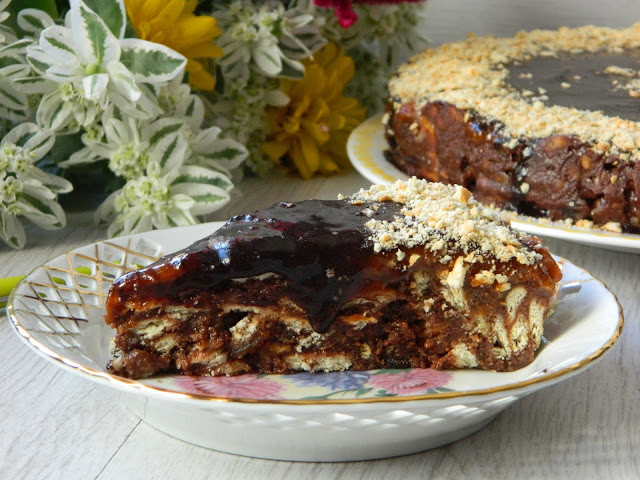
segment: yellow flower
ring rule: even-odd
[[[337,172],[340,167],[349,165],[346,149],[347,139],[350,133],[365,117],[365,110],[356,99],[343,96],[343,90],[354,74],[355,70],[353,60],[334,44],[330,43],[305,62],[305,77],[299,80],[281,80],[281,90],[291,99],[286,106],[270,108],[267,113],[268,133],[266,140],[262,145],[262,149],[269,158],[278,163],[286,156],[304,179],[308,179],[315,173],[327,174]]]
[[[164,45],[182,54],[188,59],[186,69],[189,74],[189,83],[196,88],[206,90],[213,90],[215,83],[215,77],[205,69],[204,65],[196,59],[217,58],[222,56],[222,50],[210,41],[220,35],[221,31],[216,25],[216,20],[209,16],[197,16],[193,14],[197,4],[197,0],[125,0],[127,13],[138,38]]]

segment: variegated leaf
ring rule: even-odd
[[[181,118],[162,118],[154,122],[149,126],[147,131],[150,144],[156,144],[166,136],[175,134],[182,129],[184,122]]]
[[[27,188],[25,184],[25,191],[20,197],[17,202],[24,212],[24,216],[37,225],[45,229],[56,229],[63,228],[66,224],[66,216],[61,206],[55,200],[43,199],[32,196],[26,192]]]
[[[146,120],[155,117],[161,113],[162,109],[151,99],[147,96],[143,89],[141,97],[136,102],[132,102],[125,97],[116,90],[109,91],[109,99],[123,115],[141,120]]]
[[[0,211],[0,237],[11,247],[15,249],[19,249],[24,247],[26,240],[26,233],[19,220],[13,215],[5,211]]]
[[[147,83],[154,83],[167,82],[182,72],[186,64],[186,60],[184,56],[162,45],[138,39],[124,39],[120,41],[122,49],[120,59],[125,66],[134,76],[136,80]]]
[[[54,132],[39,127],[36,133],[27,140],[24,145],[24,148],[30,151],[34,159],[39,159],[49,152],[55,143],[56,138]]]
[[[116,211],[115,207],[117,198],[122,194],[122,190],[117,190],[109,195],[96,210],[94,214],[94,223],[98,225],[102,225],[110,220],[115,215]]]
[[[56,63],[64,64],[75,63],[77,62],[75,50],[73,44],[73,39],[69,29],[58,25],[54,25],[44,30],[40,36],[39,45],[44,54],[50,58],[55,59]]]
[[[55,83],[44,77],[26,77],[15,79],[12,83],[15,88],[25,94],[43,94],[51,91],[55,87]]]
[[[172,187],[181,184],[198,184],[196,183],[212,185],[227,191],[232,189],[233,185],[228,177],[219,172],[216,172],[204,167],[191,165],[187,166],[184,166],[172,175],[171,182]]]
[[[109,81],[109,75],[105,73],[101,73],[88,76],[83,79],[84,97],[90,100],[97,101],[101,98],[105,91],[108,85]]]
[[[0,48],[0,55],[6,55],[23,56],[26,52],[28,47],[33,45],[33,39],[21,39],[5,45]]]
[[[4,142],[11,143],[15,145],[24,146],[28,140],[34,136],[39,130],[37,125],[31,122],[27,122],[19,125],[15,127],[5,135]]]
[[[40,47],[36,46],[31,46],[27,48],[27,55],[26,57],[27,61],[36,72],[42,75],[50,68],[53,66],[52,59],[44,53]]]
[[[109,237],[113,237],[118,236],[124,234],[124,220],[122,216],[118,216],[108,227],[107,234]],[[102,222],[105,223],[107,222]]]
[[[71,0],[71,27],[74,43],[76,47],[84,65],[91,66],[105,65],[112,61],[117,61],[120,56],[120,48],[118,39],[109,29],[104,22],[96,13],[91,10],[80,0]]]
[[[77,72],[70,68],[69,64],[57,64],[59,65],[54,65],[47,69],[44,75],[45,77],[54,81],[58,83],[70,83],[78,77]],[[76,61],[76,66],[80,67],[77,63]]]
[[[189,211],[194,215],[204,215],[212,212],[224,206],[230,199],[229,193],[223,189],[212,185],[204,184],[196,184],[191,183],[177,185],[171,190],[175,192],[188,195],[195,202]]]
[[[279,76],[284,78],[299,79],[303,78],[305,69],[302,63],[285,57],[282,69]]]
[[[160,169],[160,174],[164,174],[179,168],[185,161],[188,145],[183,135],[176,132],[165,136],[157,142],[151,153],[151,158],[158,162]]]
[[[74,186],[67,180],[61,177],[47,173],[36,167],[34,167],[30,172],[30,177],[42,183],[43,186],[56,194],[72,192]]]
[[[282,63],[281,53],[277,44],[273,43],[266,43],[262,42],[255,46],[252,53],[253,58],[257,66],[268,76],[277,76],[281,71],[283,66]]]
[[[123,38],[126,25],[126,16],[124,4],[121,0],[84,0],[84,2],[87,6],[89,8],[105,21],[106,25],[115,36],[120,39]]]
[[[25,114],[28,109],[28,101],[26,95],[18,91],[7,84],[0,83],[0,105],[8,111],[12,111],[19,115],[21,112]]]
[[[121,62],[112,62],[106,67],[110,77],[110,88],[115,89],[124,97],[133,102],[137,101],[143,93],[137,84],[134,77]]]
[[[92,148],[86,147],[79,150],[73,153],[69,158],[70,159],[60,162],[59,164],[62,168],[66,168],[74,166],[79,165],[89,164],[97,161],[104,157],[96,152],[97,148],[97,145]],[[101,152],[104,153],[109,153],[107,152]]]
[[[27,120],[29,117],[29,113],[27,109],[23,109],[17,110],[10,109],[1,103],[1,98],[0,101],[0,118],[3,118],[13,123]]]
[[[56,200],[57,194],[47,188],[40,182],[29,175],[28,177],[24,178],[23,182],[23,192],[32,197],[37,198],[43,201],[46,200]],[[30,170],[29,174],[32,172]]]
[[[105,134],[107,138],[111,142],[118,144],[124,145],[130,143],[131,137],[129,130],[122,120],[114,118],[110,118],[103,122]]]
[[[41,10],[33,8],[25,8],[20,11],[17,17],[17,23],[20,29],[25,32],[33,35],[37,37],[42,31],[55,24],[48,14]]]
[[[168,217],[172,227],[179,226],[183,226],[192,225],[198,223],[190,212],[179,208],[174,208],[168,212]]]
[[[19,59],[12,56],[5,56],[0,58],[0,79],[3,78],[7,79],[10,78],[15,77],[15,78],[27,75],[30,69],[29,65],[24,63]]]
[[[67,125],[70,118],[71,119],[73,106],[68,102],[64,102],[61,97],[59,91],[55,90],[49,94],[44,96],[41,100],[36,113],[36,117],[38,124],[42,125],[55,131],[60,129]]]

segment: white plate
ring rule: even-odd
[[[106,373],[108,343],[114,332],[103,321],[105,295],[113,279],[130,269],[148,264],[161,255],[177,250],[213,232],[221,224],[215,223],[139,234],[91,244],[53,259],[29,274],[13,292],[7,309],[14,329],[32,350],[64,369],[119,391],[121,399],[142,419],[159,430],[192,443],[227,452],[264,458],[312,461],[343,461],[388,457],[426,450],[457,440],[483,427],[517,398],[568,378],[593,364],[616,342],[624,322],[616,297],[587,272],[563,260],[564,282],[581,282],[581,291],[565,298],[547,322],[544,344],[532,364],[516,372],[500,373],[473,370],[443,371],[420,369],[285,375],[246,375],[234,377],[202,378],[167,375],[136,381]]]
[[[399,180],[405,180],[410,178],[385,158],[384,151],[388,149],[388,145],[384,137],[384,131],[380,115],[369,118],[355,129],[348,140],[347,149],[350,160],[356,169],[366,178],[375,184],[389,184]],[[640,253],[640,235],[627,233],[623,234],[593,229],[581,228],[567,225],[560,222],[551,222],[517,215],[510,212],[506,212],[514,227],[532,234],[547,236],[553,238],[616,250]]]

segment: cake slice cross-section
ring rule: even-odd
[[[377,186],[337,200],[311,200],[292,203],[281,202],[265,209],[233,218],[210,236],[147,267],[125,274],[112,285],[106,304],[106,322],[116,330],[107,367],[110,372],[130,378],[143,378],[160,372],[205,376],[263,373],[321,372],[386,368],[476,368],[507,372],[530,364],[541,341],[544,320],[552,311],[561,274],[557,263],[539,240],[513,230],[495,211],[481,206],[465,188],[413,179],[388,186]]]

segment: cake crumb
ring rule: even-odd
[[[590,26],[521,32],[510,38],[499,38],[494,36],[474,37],[428,49],[412,57],[411,61],[400,67],[389,83],[389,95],[398,104],[414,103],[418,106],[431,102],[445,102],[483,117],[490,122],[502,121],[502,126],[494,132],[508,144],[510,139],[533,139],[556,135],[579,136],[585,143],[603,141],[621,157],[625,153],[630,161],[638,161],[640,155],[640,123],[606,115],[600,111],[580,110],[575,108],[544,104],[548,99],[545,89],[538,89],[538,96],[530,91],[519,92],[508,84],[509,66],[539,56],[557,56],[561,53],[604,52],[620,52],[626,49],[640,48],[640,22],[624,29]],[[615,88],[625,88],[630,96],[640,97],[640,80],[636,76],[637,72],[612,65],[605,69],[608,74],[630,79],[627,83]],[[562,88],[570,88],[570,83],[566,81]],[[573,76],[574,81],[580,80],[580,76]]]
[[[393,201],[404,204],[401,211],[402,215],[391,220],[383,220],[371,219],[365,224],[371,233],[374,251],[389,251],[404,247],[411,248],[421,244],[428,250],[442,252],[441,262],[445,263],[451,260],[451,253],[464,251],[468,262],[483,261],[485,254],[489,254],[499,261],[504,262],[514,259],[520,263],[529,265],[539,258],[539,254],[526,248],[520,240],[523,234],[510,228],[501,212],[479,204],[463,186],[429,182],[413,177],[406,181],[398,181],[391,185],[375,185],[366,190],[361,190],[350,198],[352,203]],[[411,255],[408,264],[413,265],[418,259]],[[472,251],[477,251],[478,255],[466,255]]]

